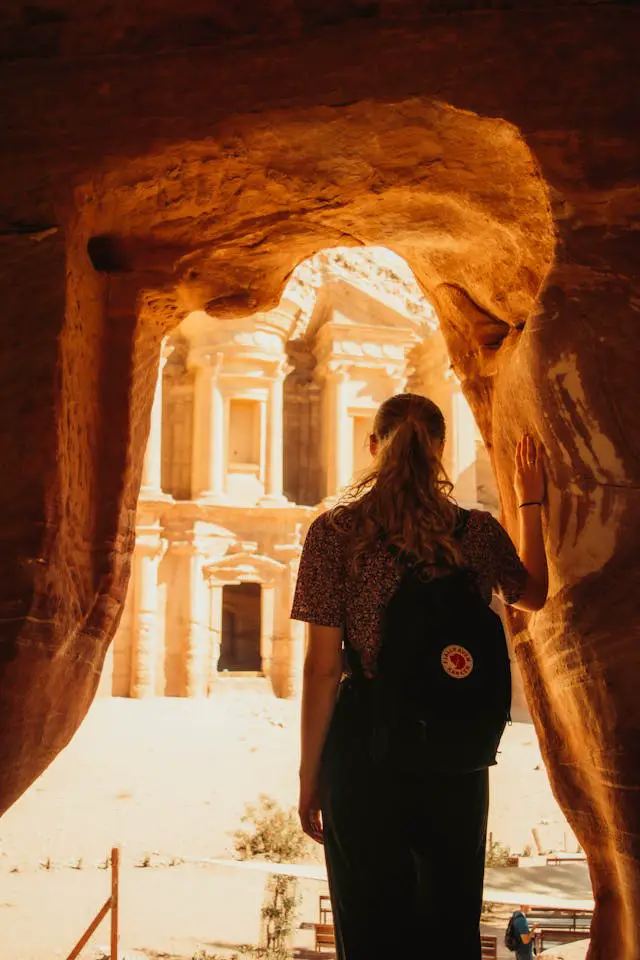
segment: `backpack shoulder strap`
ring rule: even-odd
[[[459,538],[464,535],[470,519],[471,511],[460,507],[458,507],[458,521],[456,527],[456,533]]]

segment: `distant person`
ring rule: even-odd
[[[488,806],[488,773],[509,715],[511,690],[508,654],[500,620],[489,607],[494,588],[508,603],[524,610],[539,610],[547,596],[547,566],[540,523],[545,481],[540,447],[527,435],[517,445],[514,482],[520,517],[519,534],[520,556],[502,526],[487,512],[458,508],[442,464],[446,425],[439,407],[423,396],[406,393],[389,398],[378,410],[370,439],[373,468],[338,506],[317,518],[308,530],[300,565],[291,617],[310,623],[304,674],[299,812],[304,832],[324,844],[339,960],[388,960],[392,957],[478,960]],[[344,653],[348,671],[341,683]]]
[[[527,916],[531,911],[531,907],[522,905],[519,911],[515,911],[510,919],[505,938],[505,944],[509,950],[515,953],[517,960],[532,960],[534,955],[533,950],[535,935],[535,927],[530,927]]]

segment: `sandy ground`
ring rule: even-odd
[[[108,872],[99,868],[112,844],[123,850],[123,950],[146,950],[146,956],[190,957],[200,947],[216,953],[215,945],[255,942],[258,934],[258,916],[265,890],[265,875],[187,863],[169,866],[173,859],[229,857],[232,853],[231,833],[238,827],[246,804],[264,793],[289,807],[296,802],[299,709],[296,703],[275,700],[260,684],[224,680],[216,697],[204,702],[162,699],[144,702],[118,699],[97,700],[73,742],[0,822],[0,960],[44,960],[65,955],[108,893]],[[515,724],[506,732],[499,765],[492,772],[492,809],[490,827],[494,839],[519,852],[533,841],[531,831],[536,826],[547,849],[571,846],[575,842],[552,795],[531,725]],[[300,919],[316,920],[319,883],[307,883]],[[312,944],[309,931],[300,932],[299,945]],[[107,940],[104,929],[91,943],[99,945]],[[150,855],[154,867],[142,867]],[[95,946],[83,956],[96,956]]]

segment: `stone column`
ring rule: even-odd
[[[281,629],[277,631],[278,649],[273,651],[272,684],[277,697],[289,699],[298,699],[302,693],[303,672],[307,633],[307,626],[304,622],[291,620],[289,616],[297,574],[299,557],[295,558],[287,563],[281,582],[282,595],[280,604],[284,609],[280,612],[287,617]]]
[[[211,494],[214,499],[223,499],[225,490],[225,477],[227,465],[227,445],[225,441],[225,414],[224,401],[221,389],[219,373],[221,364],[222,356],[218,354],[219,362],[214,369],[215,376],[212,383],[212,393],[211,408],[212,412],[211,425],[210,462],[209,466],[210,476],[210,486]]]
[[[273,642],[275,627],[275,603],[276,599],[275,592],[275,584],[262,584],[261,595],[261,636],[260,640],[261,664],[263,674],[267,677],[271,677],[271,672],[273,653]]]
[[[220,375],[223,359],[223,353],[218,353],[213,356],[207,355],[201,358],[197,368],[194,400],[192,489],[194,499],[207,499],[218,501],[224,498],[225,450],[225,429],[224,402],[220,387]]]
[[[159,628],[158,607],[159,598],[158,583],[158,572],[164,545],[159,524],[153,523],[146,526],[138,526],[133,561],[133,582],[132,663],[131,696],[135,698],[145,698],[154,696],[156,692],[157,650]]]
[[[265,396],[259,403],[260,431],[259,460],[259,471],[258,478],[265,492],[268,470],[268,457],[269,449],[268,444],[269,420],[268,397]]]
[[[195,542],[191,547],[189,562],[190,605],[186,652],[186,696],[190,698],[205,697],[208,691],[209,672],[210,612],[208,602],[208,587],[204,575],[205,558]]]
[[[306,623],[292,620],[289,617],[302,549],[301,524],[297,524],[292,541],[288,543],[275,545],[274,550],[285,568],[279,582],[280,598],[278,605],[276,634],[282,647],[287,649],[280,649],[276,658],[274,650],[272,669],[272,683],[277,697],[295,699],[300,698],[302,691],[303,670],[306,645]]]
[[[210,625],[211,631],[209,657],[208,686],[208,694],[211,695],[218,676],[218,665],[220,656],[222,633],[223,589],[223,585],[214,581],[209,581],[210,593]]]
[[[325,423],[330,432],[328,448],[328,462],[327,491],[329,497],[337,495],[351,480],[352,450],[352,427],[348,414],[347,394],[348,374],[344,367],[340,366],[334,369],[330,367],[327,376],[327,388],[329,392],[329,402],[330,416]]]
[[[147,499],[152,499],[162,495],[161,471],[162,467],[162,426],[163,398],[162,389],[164,368],[173,348],[168,346],[165,339],[162,344],[151,415],[149,435],[144,459],[140,495]]]
[[[277,501],[284,501],[283,488],[284,421],[284,380],[290,369],[284,361],[279,365],[269,387],[267,418],[267,453],[265,495],[267,499]]]

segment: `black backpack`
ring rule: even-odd
[[[510,660],[501,618],[486,604],[470,571],[459,568],[446,575],[425,580],[419,564],[399,555],[404,575],[386,610],[376,675],[370,683],[372,718],[372,751],[374,760],[403,771],[466,773],[495,765],[499,743],[510,716],[511,692]],[[468,518],[468,511],[461,511],[460,534]]]
[[[515,919],[523,914],[519,911],[515,911],[510,918],[505,935],[505,945],[508,950],[512,952],[516,952],[522,943],[521,938],[515,927]]]

